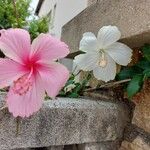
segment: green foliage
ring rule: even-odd
[[[44,18],[34,19],[29,23],[29,32],[31,35],[32,40],[37,37],[40,33],[44,33],[48,32],[49,26],[48,25],[50,21],[48,17],[42,17]]]
[[[150,60],[150,44],[145,44],[145,45],[142,50],[144,56],[149,62]]]
[[[0,3],[0,29],[5,29],[18,27],[19,28],[28,28],[29,32],[31,35],[32,40],[37,37],[40,33],[44,33],[48,32],[48,25],[50,21],[50,17],[48,20],[48,17],[38,18],[40,19],[35,19],[35,17],[31,18],[33,19],[29,21],[27,21],[27,17],[28,19],[30,15],[31,17],[31,12],[29,9],[29,7],[31,0],[15,0],[15,6],[14,8],[13,0],[1,0]]]
[[[28,10],[29,6],[31,0],[18,0],[16,1],[17,15],[17,19],[16,16],[16,12],[14,8],[13,1],[11,0],[1,0],[0,3],[0,29],[6,29],[14,27],[19,27],[21,28],[27,25],[26,18],[31,15],[31,12]]]
[[[135,66],[131,66],[133,67],[130,67],[122,69],[122,71],[118,74],[116,78],[119,80],[122,80],[132,78],[136,75],[139,74],[141,74],[142,70],[141,68]]]
[[[75,76],[76,77],[74,74],[71,74],[71,75],[64,88],[60,91],[59,96],[64,97],[77,98],[82,95],[83,92],[86,88],[88,83],[91,78],[91,74],[88,74],[86,78],[82,81],[80,82],[76,82]],[[71,87],[73,88],[70,88]]]
[[[138,63],[131,67],[124,68],[117,76],[117,80],[121,80],[128,79],[130,78],[131,80],[127,85],[127,93],[129,98],[131,98],[138,92],[139,92],[142,87],[145,80],[149,78],[150,78],[150,46],[149,44],[145,44],[141,51],[142,55],[143,55],[141,59],[140,59]]]
[[[135,75],[129,83],[127,87],[127,89],[128,97],[131,98],[138,92],[139,92],[143,83],[143,76],[141,75]]]

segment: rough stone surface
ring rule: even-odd
[[[123,141],[120,149],[118,150],[150,150],[150,145],[149,145],[143,141],[143,139],[139,137],[135,138],[137,139],[134,139],[132,143],[131,143],[127,141]]]
[[[122,145],[120,149],[121,150],[149,150],[150,148],[150,132],[149,134],[148,132],[144,131],[144,129],[138,127],[138,126],[132,124],[128,126],[127,126],[124,133],[124,142],[123,140]]]
[[[101,143],[91,143],[79,145],[78,148],[80,150],[118,150],[119,146],[119,143],[117,142],[103,142]]]
[[[71,50],[71,52],[77,52],[79,48],[79,42],[82,38],[82,34],[89,31],[93,32],[96,34],[101,27],[105,25],[117,25],[120,30],[122,34],[122,38],[121,41],[125,43],[131,47],[137,47],[141,46],[145,43],[150,43],[150,14],[149,7],[150,9],[150,4],[149,0],[98,0],[98,2],[92,5],[86,9],[77,16],[63,27],[62,36],[62,40],[66,42],[69,46]]]
[[[9,149],[10,150],[64,150],[64,146],[51,146],[53,147],[49,147],[37,148],[25,148],[13,149]],[[70,150],[71,150],[71,149],[70,148]],[[8,149],[7,149],[7,150],[8,150]]]
[[[137,94],[134,98],[135,99],[133,99],[136,104],[135,110],[134,110],[132,123],[137,125],[138,127],[142,128],[146,131],[150,133],[150,81],[146,81],[144,85],[142,91]]]
[[[107,141],[111,141],[122,138],[123,132],[124,129],[128,120],[128,113],[129,115],[128,108],[123,103],[119,102],[113,103],[114,102],[96,101],[85,99],[75,99],[63,98],[59,98],[56,100],[51,100],[45,101],[42,109],[38,113],[27,119],[20,119],[19,130],[17,134],[16,119],[12,117],[12,115],[8,113],[2,113],[0,120],[0,150],[6,150],[10,149],[32,147],[30,148],[40,147],[44,147],[62,145],[66,145],[71,144]]]
[[[21,148],[17,149],[11,149],[14,150],[33,150],[35,149],[25,148]],[[9,150],[11,150],[10,148]],[[8,150],[8,149],[7,148],[7,150]]]
[[[89,6],[97,2],[99,0],[88,0],[88,6]]]

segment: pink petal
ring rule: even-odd
[[[2,59],[1,57],[0,62],[0,88],[3,88],[12,84],[13,82],[26,73],[23,69],[23,66],[20,64],[12,60],[5,58],[7,59]]]
[[[41,77],[46,90],[48,94],[51,98],[55,98],[55,97],[59,92],[63,86],[64,86],[67,81],[69,77],[69,72],[66,67],[65,67],[62,65],[57,63],[53,63],[53,64],[43,66],[39,71],[39,73]]]
[[[69,50],[67,45],[63,42],[60,41],[60,40],[53,37],[49,34],[41,34],[33,41],[32,46],[32,55],[35,55],[39,60],[43,59],[41,60],[49,60],[47,61],[51,60],[65,57],[66,56],[69,54]]]
[[[1,31],[0,44],[0,48],[5,55],[10,58],[18,62],[23,63],[23,60],[27,58],[29,56],[30,50],[30,37],[29,33],[25,30],[21,29],[8,29],[10,30]]]
[[[34,80],[33,83],[32,88],[26,93],[27,94],[21,95],[14,93],[13,88],[14,87],[11,87],[9,92],[7,96],[7,103],[9,111],[10,112],[12,113],[14,117],[15,117],[19,116],[25,118],[23,117],[28,117],[33,114],[33,113],[38,111],[41,107],[42,105],[42,101],[44,98],[44,89],[43,87],[40,79],[38,75]]]

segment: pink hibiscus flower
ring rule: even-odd
[[[60,90],[65,84],[69,77],[69,71],[62,65],[54,61],[58,59],[66,56],[69,52],[68,46],[64,43],[48,34],[41,34],[31,43],[30,36],[28,32],[22,29],[11,29],[1,31],[0,44],[0,48],[7,58],[0,59],[0,89],[5,87],[10,86],[10,88],[6,100],[7,105],[9,110],[13,115],[15,117],[19,116],[22,117],[28,117],[39,110],[42,105],[42,101],[45,95],[45,90],[49,96],[53,98],[57,95]]]

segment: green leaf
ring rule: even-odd
[[[74,80],[71,80],[69,79],[66,84],[65,86],[67,86],[74,83]]]
[[[142,49],[143,54],[145,58],[149,61],[150,61],[150,44],[145,44],[143,48]]]
[[[116,80],[122,80],[134,77],[136,74],[141,74],[143,70],[137,67],[133,66],[133,67],[124,68],[121,72],[120,70],[120,73],[118,73],[116,78],[118,79]]]
[[[70,77],[65,86],[59,93],[59,96],[67,97],[76,98],[80,96],[78,95],[82,95],[82,91],[86,88],[87,84],[91,77],[91,74],[88,74],[86,78],[82,81],[79,83],[80,82],[75,82],[75,75],[71,74]],[[69,91],[66,93],[64,89],[69,85],[71,85],[72,84],[76,86],[70,91]]]
[[[79,96],[80,95],[76,93],[72,93],[68,95],[68,97],[73,98],[78,98]]]
[[[140,60],[135,66],[136,67],[138,67],[145,70],[146,69],[150,69],[150,62],[146,59],[144,58]]]
[[[150,68],[143,71],[144,76],[144,80],[150,77]]]
[[[91,73],[90,72],[84,80],[83,80],[81,84],[82,84],[82,88],[85,88],[92,76],[91,77]]]
[[[127,89],[128,97],[131,98],[138,92],[139,92],[143,84],[143,75],[135,75],[129,83],[127,87]]]
[[[76,86],[73,91],[74,93],[78,93],[82,88],[82,85],[79,83],[75,83]]]

